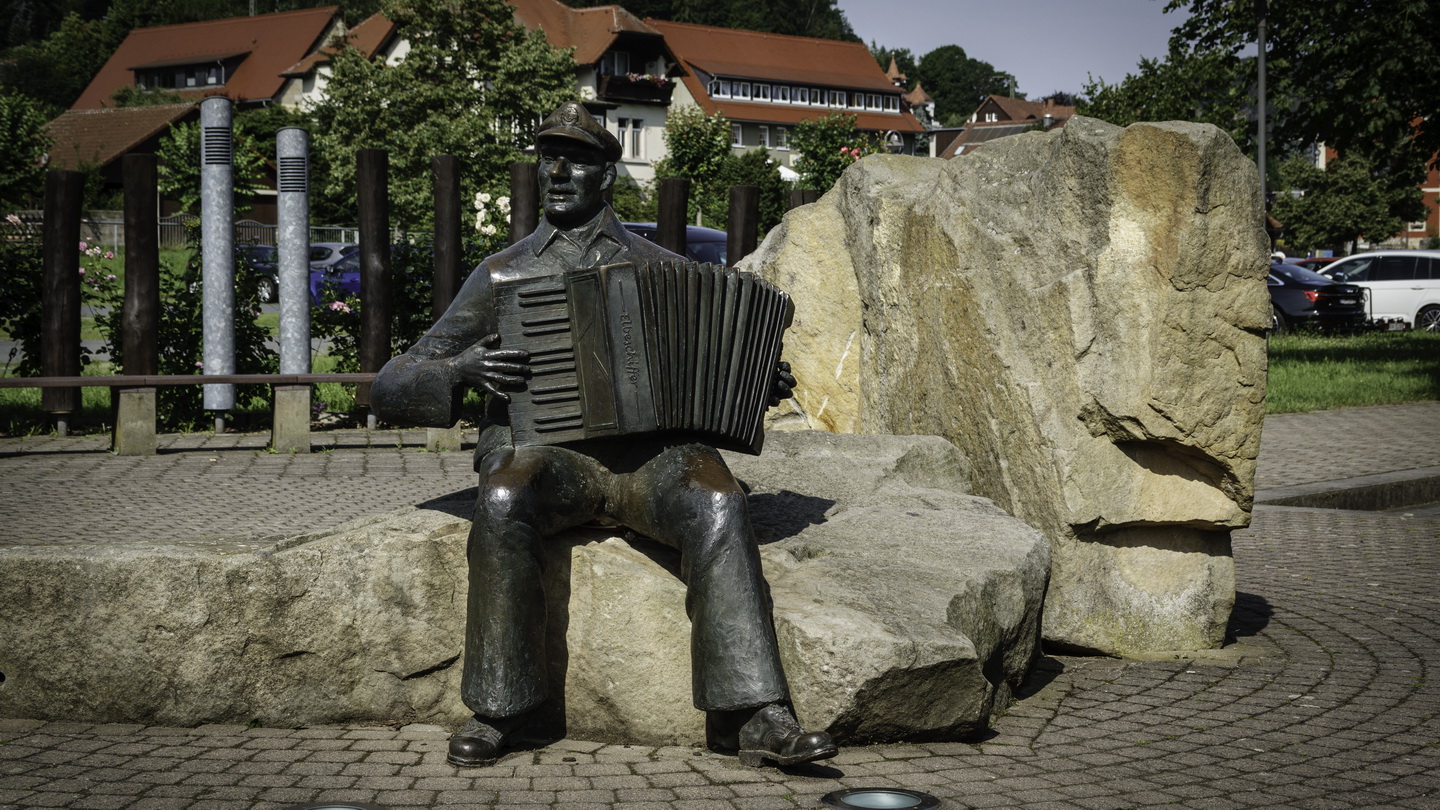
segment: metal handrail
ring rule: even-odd
[[[376,377],[376,373],[313,373],[307,374],[127,375],[27,377],[0,377],[0,388],[46,388],[101,387],[135,388],[195,384],[243,384],[304,385],[318,383],[372,383]]]

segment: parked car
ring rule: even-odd
[[[248,245],[237,248],[237,269],[243,268],[256,280],[258,297],[261,302],[270,303],[278,300],[278,248],[270,245]]]
[[[1312,328],[1324,331],[1358,330],[1364,327],[1367,317],[1364,291],[1357,286],[1333,281],[1311,270],[1292,264],[1272,262],[1267,280],[1272,302],[1272,333],[1282,334],[1297,328]]]
[[[309,264],[312,270],[328,268],[347,256],[357,253],[359,249],[359,245],[351,243],[323,242],[321,243],[311,243],[310,248]]]
[[[1322,268],[1336,261],[1338,257],[1314,257],[1291,260],[1288,263],[1314,270],[1318,272],[1322,272]]]
[[[357,250],[346,255],[331,264],[311,265],[309,286],[313,302],[319,306],[344,298],[347,293],[358,296],[360,292],[360,255]]]
[[[1399,319],[1415,328],[1433,332],[1440,331],[1440,250],[1380,250],[1355,255],[1338,260],[1323,269],[1324,275],[1336,281],[1356,285],[1369,291],[1369,314],[1372,319]]]
[[[686,225],[686,256],[693,261],[725,265],[727,257],[727,235],[725,231],[693,225]],[[622,224],[626,229],[651,241],[656,241],[657,227],[655,222],[633,223],[627,222]]]

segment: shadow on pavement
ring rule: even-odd
[[[1233,639],[1256,635],[1268,625],[1270,619],[1275,613],[1269,602],[1264,597],[1254,594],[1237,591],[1234,605],[1227,628],[1227,637]]]

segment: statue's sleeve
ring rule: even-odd
[[[465,388],[449,360],[484,337],[496,331],[496,317],[489,267],[483,262],[469,276],[449,308],[424,336],[405,352],[389,361],[378,374],[370,392],[370,403],[378,418],[390,424],[432,427],[451,427],[458,419]]]

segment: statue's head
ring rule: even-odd
[[[566,102],[547,117],[537,130],[536,141],[539,158],[538,174],[541,203],[547,219],[558,227],[575,227],[589,221],[604,205],[602,194],[613,182],[616,176],[615,163],[622,153],[619,141],[605,129],[578,102]]]

